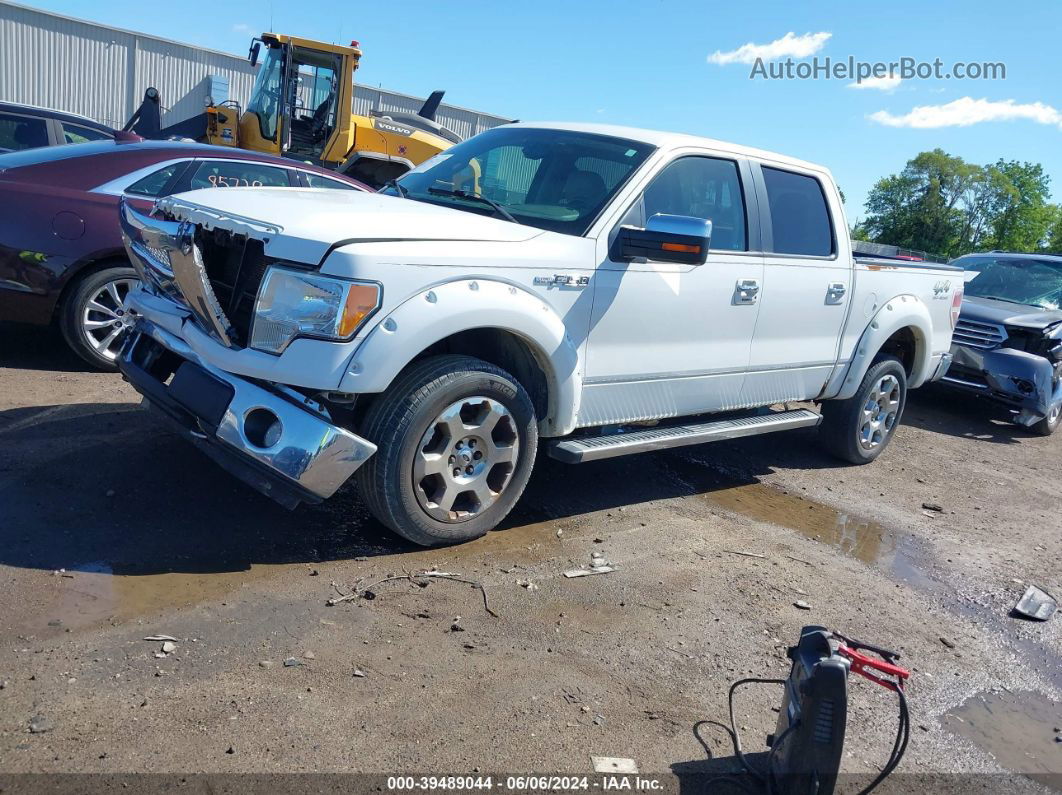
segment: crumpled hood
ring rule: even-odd
[[[1047,310],[1012,302],[966,295],[961,306],[961,318],[973,321],[1034,329],[1043,329],[1062,321],[1062,310]]]
[[[253,187],[249,188],[207,188],[166,197],[157,203],[157,208],[179,220],[187,220],[208,228],[218,227],[264,241],[267,256],[316,265],[338,243],[386,241],[463,241],[520,242],[542,234],[539,229],[464,211],[398,197],[351,190]]]

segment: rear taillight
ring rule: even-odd
[[[952,331],[956,328],[957,322],[960,314],[962,301],[964,294],[964,287],[960,285],[956,289],[952,299],[952,304],[950,312],[950,319]]]

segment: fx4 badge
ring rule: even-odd
[[[556,274],[552,276],[535,276],[532,283],[536,286],[560,286],[577,287],[581,288],[589,285],[590,277],[586,275],[579,276],[575,276],[568,274]]]
[[[936,282],[933,287],[934,298],[946,298],[951,291],[951,282],[948,280],[942,280]]]

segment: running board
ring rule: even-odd
[[[807,409],[790,410],[694,424],[651,428],[624,433],[559,440],[552,443],[548,452],[552,458],[567,463],[579,463],[656,450],[712,442],[818,425],[821,421],[821,415]]]

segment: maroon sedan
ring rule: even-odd
[[[262,186],[372,190],[340,174],[300,162],[236,149],[173,141],[131,142],[100,141],[91,143],[41,148],[0,155],[0,320],[44,325],[57,322],[71,348],[94,367],[113,370],[121,330],[120,311],[123,299],[136,277],[126,257],[119,230],[117,204],[123,195],[135,208],[149,212],[156,198],[192,189]]]

